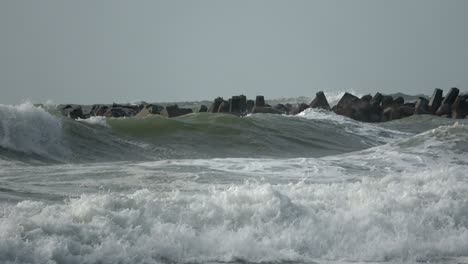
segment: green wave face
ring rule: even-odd
[[[0,143],[0,160],[41,164],[50,162],[77,163],[137,160],[155,160],[181,158],[275,158],[320,157],[350,152],[384,144],[394,139],[405,138],[410,135],[453,122],[453,120],[424,116],[416,116],[398,121],[379,124],[369,124],[357,122],[329,112],[310,110],[299,116],[289,116],[262,114],[240,117],[224,114],[198,113],[169,119],[161,116],[151,116],[144,118],[99,118],[75,121],[30,105],[13,107],[1,106],[0,113],[2,118],[0,133],[3,137]]]
[[[317,157],[357,150],[379,144],[378,139],[366,136],[355,135],[334,123],[327,120],[308,120],[303,118],[264,114],[260,114],[242,118],[230,115],[201,113],[188,115],[172,119],[163,118],[158,116],[141,119],[109,119],[108,123],[116,134],[124,138],[146,142],[154,146],[166,147],[176,151],[183,157],[193,158],[193,154],[203,158],[234,157]]]

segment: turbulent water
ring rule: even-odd
[[[331,113],[309,109],[296,116],[258,114],[242,118],[219,114],[196,114],[170,119],[160,117],[109,119],[96,117],[76,121],[61,117],[54,110],[39,108],[27,103],[16,106],[0,105],[0,263],[310,263],[405,262],[468,263],[468,129],[467,122],[429,116],[417,116],[381,124],[360,123]]]

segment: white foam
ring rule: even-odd
[[[413,173],[390,174],[380,178],[364,178],[360,181],[325,184],[287,184],[249,183],[235,186],[217,187],[205,192],[163,192],[143,189],[127,195],[104,193],[82,196],[63,204],[50,205],[46,203],[25,201],[15,205],[4,205],[0,213],[0,261],[43,263],[50,261],[66,263],[110,263],[205,262],[216,261],[227,262],[241,260],[252,262],[333,260],[338,261],[421,261],[447,257],[468,256],[468,238],[468,184],[465,176],[466,166],[433,168]]]
[[[43,108],[34,106],[33,104],[27,102],[20,105],[0,105],[0,146],[10,149],[27,153],[32,153],[57,158],[69,154],[68,150],[62,146],[62,126],[60,120],[44,110]]]
[[[78,118],[77,121],[86,123],[94,125],[98,125],[100,126],[109,128],[110,127],[107,122],[106,119],[106,117],[100,116],[91,116],[91,117],[84,119]]]
[[[136,167],[149,170],[160,170],[180,172],[202,171],[209,174],[225,175],[226,180],[239,179],[265,179],[276,182],[308,180],[308,182],[323,183],[351,180],[359,180],[364,176],[384,175],[390,172],[399,172],[416,173],[422,168],[444,166],[448,164],[468,164],[468,155],[461,154],[468,149],[468,127],[460,125],[444,126],[410,137],[399,139],[386,144],[359,151],[320,158],[294,158],[290,159],[252,158],[197,159],[174,159],[140,163]]]
[[[372,137],[383,143],[386,143],[398,138],[402,138],[410,136],[412,134],[390,129],[381,127],[377,124],[374,124],[357,121],[347,117],[340,115],[335,114],[334,112],[318,109],[308,108],[295,116],[303,118],[310,120],[326,120],[330,122],[335,123],[338,130],[341,126],[342,129],[352,134],[363,136]]]

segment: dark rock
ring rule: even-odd
[[[402,105],[403,106],[394,105],[394,106],[386,108],[383,112],[382,120],[384,121],[388,121],[395,120],[411,116],[414,114],[415,109],[414,107]]]
[[[221,113],[229,113],[230,109],[230,105],[228,101],[223,101],[219,106],[218,111],[216,112]]]
[[[324,91],[320,91],[316,93],[316,96],[314,100],[310,103],[310,107],[313,108],[318,108],[328,110],[330,110],[330,107],[328,102],[323,92]]]
[[[176,117],[188,114],[193,113],[193,110],[188,108],[179,108],[178,105],[169,105],[168,107],[167,105],[161,113],[161,115],[163,115],[170,118],[175,117]]]
[[[84,118],[88,118],[91,117],[91,113],[92,105],[82,105],[82,110]]]
[[[92,106],[90,113],[91,116],[104,116],[107,111],[110,107],[109,105],[105,105],[97,104]]]
[[[148,104],[144,109],[147,109],[150,114],[159,114],[157,115],[161,114],[161,113],[164,109],[164,107],[159,105],[152,104]]]
[[[60,111],[62,114],[63,115],[73,119],[79,119],[77,118],[84,119],[85,117],[85,115],[83,113],[82,107],[79,105],[67,105],[63,106],[59,106]]]
[[[404,104],[404,98],[400,96],[400,97],[395,98],[393,102],[393,104],[399,106]]]
[[[298,103],[300,104],[293,105],[290,110],[289,113],[291,115],[295,115],[302,112],[307,109],[311,107],[310,106],[304,103]]]
[[[419,97],[417,101],[416,102],[414,114],[416,115],[425,114],[429,114],[429,103],[428,99],[427,99],[423,97]]]
[[[388,107],[383,110],[382,121],[387,122],[385,121],[390,121],[396,119],[400,119],[399,112],[394,112],[395,107]]]
[[[380,122],[382,118],[382,108],[379,106],[375,106],[369,103],[365,102],[360,102],[362,103],[357,104],[355,108],[356,110],[354,114],[353,119],[365,122]]]
[[[451,113],[451,105],[447,104],[442,104],[436,112],[435,115],[440,116],[445,116],[450,117]]]
[[[133,110],[134,113],[138,113],[140,111],[140,107],[139,105],[127,104],[121,104],[113,103],[112,106],[112,108],[124,108]]]
[[[369,94],[362,96],[361,99],[363,102],[368,102],[369,104],[372,100],[373,99],[371,95]]]
[[[92,105],[90,113],[91,116],[95,116],[96,114],[96,112],[99,107],[101,107],[101,105],[95,104],[96,105]]]
[[[383,112],[382,117],[382,121],[386,122],[387,121],[396,120],[401,118],[400,112],[398,108],[398,106],[390,106],[392,107],[387,107]]]
[[[403,93],[393,93],[395,94],[390,94],[394,99],[400,97],[402,97],[403,98],[405,102],[416,102],[416,100],[420,97],[424,97],[424,95],[423,94],[415,95],[410,95]]]
[[[437,88],[436,88],[433,93],[433,94],[430,99],[428,104],[429,110],[430,113],[433,114],[437,111],[440,106],[442,102],[442,96],[443,92],[441,89]]]
[[[152,115],[160,115],[161,113],[164,109],[164,107],[157,105],[151,104],[149,104],[147,105],[134,116],[140,118],[141,118]]]
[[[351,105],[356,102],[361,102],[361,100],[357,97],[353,95],[346,92],[340,100],[336,106],[337,111],[338,111],[347,107]]]
[[[370,102],[372,105],[376,106],[380,106],[382,102],[383,98],[383,95],[379,93],[376,93]]]
[[[257,97],[256,95],[255,106],[261,107],[264,107],[265,105],[265,103],[264,96],[258,95]]]
[[[246,105],[246,112],[248,112],[248,113],[252,112],[253,108],[255,104],[256,103],[252,100],[247,100]]]
[[[447,104],[451,106],[455,101],[459,93],[459,89],[454,87],[452,88],[451,88],[446,96],[442,102],[442,104]]]
[[[406,105],[402,105],[404,106],[400,106],[399,109],[401,118],[403,118],[411,116],[414,114],[415,108],[414,106]]]
[[[108,117],[112,117],[116,118],[123,117],[130,117],[135,115],[135,113],[132,109],[120,107],[110,107],[112,108],[108,108],[106,112],[105,112],[103,116]]]
[[[335,113],[339,115],[343,115],[356,120],[366,122],[380,122],[382,118],[382,111],[381,107],[372,104],[368,102],[363,101],[357,97],[348,93],[345,93],[338,103],[334,109]]]
[[[199,110],[200,114],[202,112],[207,112],[208,111],[208,107],[204,105],[201,105]]]
[[[260,113],[277,114],[282,114],[282,112],[277,110],[270,107],[261,107],[255,106],[252,111],[252,113]]]
[[[289,108],[283,104],[278,104],[274,106],[273,105],[273,109],[277,110],[284,114],[289,114]]]
[[[338,114],[341,115],[348,116],[348,117],[352,116],[352,106],[357,102],[361,102],[361,100],[357,97],[348,93],[345,93],[338,103],[338,104],[334,106],[333,111]]]
[[[151,104],[145,103],[141,103],[143,104],[139,104],[138,111],[140,111],[144,109],[149,105]]]
[[[241,103],[241,107],[240,109],[241,113],[245,113],[247,110],[247,99],[245,95],[240,95],[240,101],[241,99],[240,105]]]
[[[383,96],[382,101],[382,108],[385,109],[392,106],[393,104],[393,97],[391,96]]]
[[[215,98],[212,104],[208,110],[208,112],[215,113],[217,113],[220,105],[224,100],[224,99],[220,97],[216,97],[218,98]]]
[[[451,107],[452,112],[451,114],[452,118],[456,118],[460,119],[461,118],[465,118],[468,114],[468,95],[459,95]]]
[[[233,96],[230,100],[230,107],[229,112],[236,115],[241,115],[242,111],[241,98],[240,96]]]
[[[459,93],[459,89],[458,89],[454,87],[453,89],[452,87],[446,96],[442,101],[442,102],[440,106],[435,113],[436,115],[441,116],[446,116],[450,117],[452,113],[452,105],[455,101],[457,98]]]

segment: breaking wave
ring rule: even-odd
[[[406,136],[406,134],[386,128],[361,123],[338,116],[332,113],[309,110],[295,117],[278,115],[260,114],[242,118],[231,115],[200,113],[170,119],[158,116],[143,118],[112,118],[96,117],[76,121],[48,112],[42,108],[28,103],[18,106],[0,106],[1,125],[0,158],[30,162],[44,161],[61,162],[85,162],[129,160],[149,160],[175,158],[278,157],[317,157],[338,154],[366,148],[381,144],[395,138]]]
[[[36,107],[30,103],[25,103],[16,106],[0,105],[0,152],[5,152],[6,149],[31,154],[42,156],[46,158],[59,159],[68,157],[71,153],[63,145],[63,135],[62,124],[59,118],[53,116],[40,107]]]

